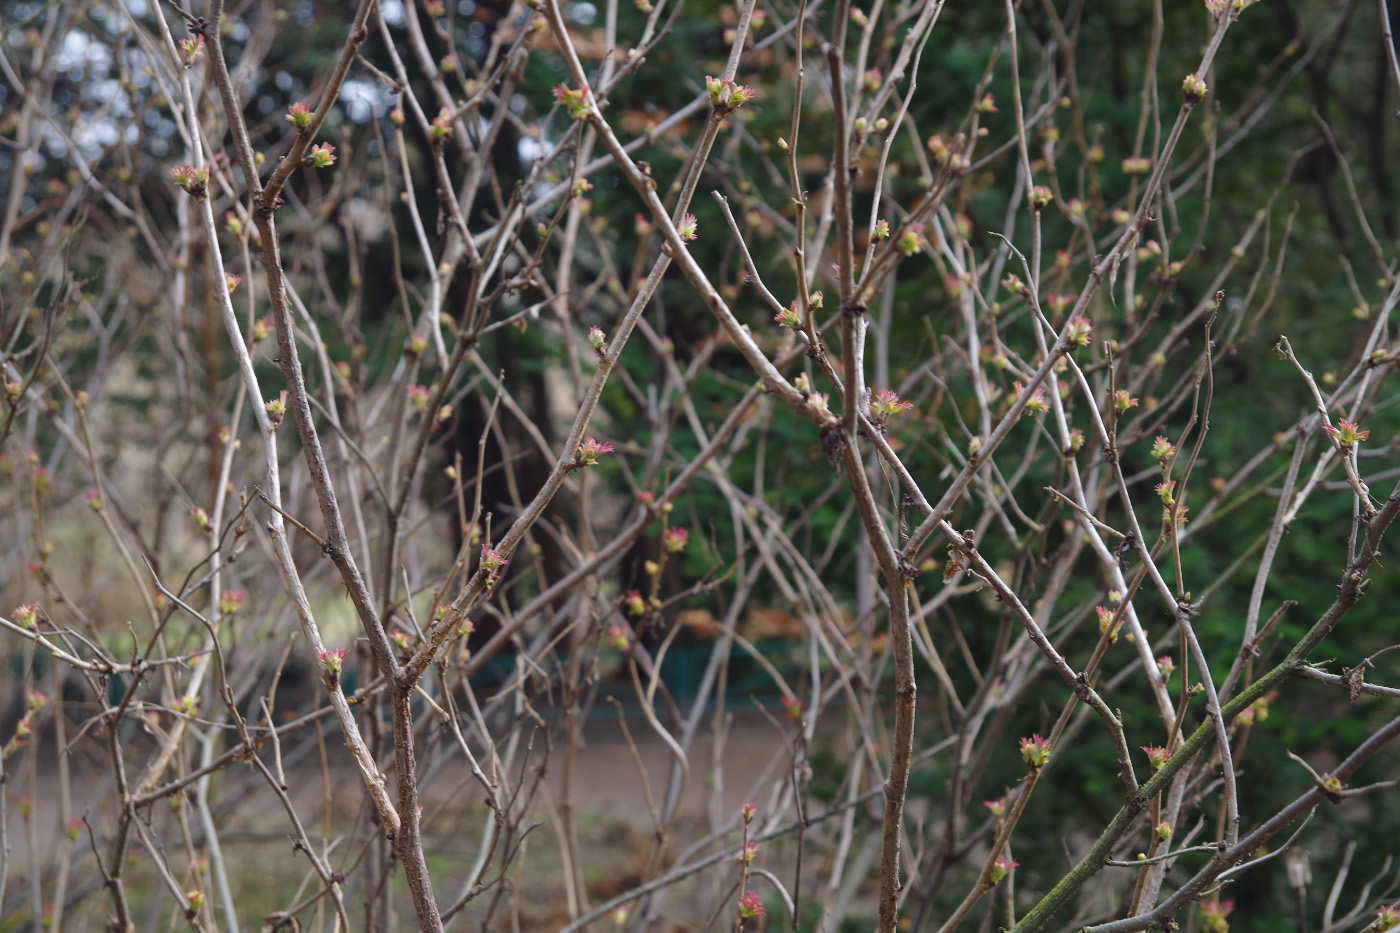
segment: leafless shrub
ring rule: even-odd
[[[1191,65],[1176,75],[1162,4],[1144,25],[1131,126],[1113,137],[1090,125],[1097,91],[1081,83],[1097,4],[776,3],[725,9],[719,26],[676,4],[355,4],[350,13],[262,4],[93,4],[14,4],[3,20],[5,207],[0,243],[5,642],[23,687],[0,760],[9,797],[0,812],[0,924],[216,929],[391,929],[409,907],[422,931],[453,925],[838,928],[849,915],[948,931],[981,910],[982,928],[1146,930],[1184,918],[1224,931],[1235,880],[1279,872],[1302,930],[1396,926],[1389,856],[1364,850],[1365,889],[1346,888],[1350,848],[1327,898],[1310,907],[1304,842],[1314,809],[1392,789],[1376,763],[1400,721],[1343,711],[1356,736],[1242,761],[1269,706],[1400,697],[1366,677],[1395,641],[1393,626],[1334,635],[1382,567],[1382,539],[1400,507],[1394,440],[1381,437],[1396,359],[1390,317],[1400,295],[1389,215],[1321,116],[1304,147],[1223,194],[1215,177],[1343,39],[1378,63],[1378,101],[1400,88],[1385,2],[1326,10],[1246,87],[1214,88],[1242,33],[1271,13],[1220,0],[1189,12]],[[1331,265],[1359,309],[1345,361],[1269,333],[1296,255],[1289,190],[1324,157],[1347,194],[1329,214],[1364,244]],[[585,731],[620,736],[650,833],[628,866],[600,865],[579,829]],[[739,665],[763,677],[774,759],[756,786],[734,787],[727,677]],[[302,880],[284,890],[247,890],[230,850],[258,799],[281,805],[267,857],[289,837]],[[930,113],[931,91],[969,22],[995,23],[956,113]],[[1327,543],[1304,581],[1278,572],[1285,533],[1301,526]],[[1071,820],[1050,781],[1084,786],[1111,753],[1117,782]],[[675,694],[662,675],[668,652],[705,647],[694,689]],[[1258,451],[1218,444],[1207,430],[1221,405],[1244,438],[1270,437]],[[728,60],[706,74],[685,43],[721,31]],[[795,649],[787,659],[756,641],[764,619]],[[1241,360],[1263,374],[1217,386],[1217,370]],[[1315,619],[1286,613],[1338,580]],[[462,870],[434,866],[435,853],[469,848]],[[1265,786],[1298,779],[1303,790],[1277,803]],[[285,59],[291,29],[310,62]],[[920,768],[943,783],[909,792]]]

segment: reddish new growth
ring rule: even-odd
[[[287,390],[282,390],[276,399],[269,400],[264,403],[264,407],[266,411],[270,422],[275,426],[279,424],[287,412],[286,401],[288,394]]]
[[[1019,864],[1017,861],[1009,860],[1004,856],[998,856],[990,870],[989,877],[991,884],[996,885],[1015,869]]]
[[[303,130],[309,127],[313,114],[304,102],[298,102],[291,105],[285,119],[299,129]]]
[[[1169,757],[1169,752],[1167,748],[1159,746],[1143,746],[1142,750],[1147,756],[1153,773],[1155,773],[1164,766]]]
[[[33,734],[33,721],[31,717],[25,716],[16,723],[14,733],[11,740],[0,753],[0,757],[8,757],[13,751],[26,745]]]
[[[877,390],[873,393],[869,403],[870,411],[873,419],[877,425],[883,427],[891,416],[912,408],[912,403],[901,400],[893,390],[883,388]]]
[[[431,123],[430,132],[431,137],[435,142],[443,140],[449,135],[454,117],[453,113],[449,108],[443,107]]]
[[[1229,925],[1226,919],[1233,909],[1234,901],[1218,901],[1200,905],[1203,922],[1203,929],[1210,933],[1227,933]]]
[[[753,88],[739,85],[733,80],[728,78],[720,79],[707,75],[705,81],[707,92],[711,103],[718,113],[725,114],[734,111],[752,99],[757,94]]]
[[[585,466],[597,465],[599,456],[613,451],[614,447],[610,444],[598,441],[589,435],[581,444],[578,451],[578,465]]]
[[[1070,321],[1065,330],[1066,343],[1072,347],[1086,347],[1090,344],[1092,337],[1092,327],[1088,319],[1078,315]]]
[[[500,552],[482,543],[480,558],[480,568],[487,572],[491,581],[495,581],[499,576],[501,569],[508,564],[508,560],[502,556]]]
[[[1253,702],[1236,716],[1236,722],[1243,726],[1251,726],[1268,718],[1270,705],[1277,696],[1277,691],[1272,691]]]
[[[337,677],[342,669],[343,660],[347,654],[346,648],[321,651],[318,656],[324,670],[333,677]]]
[[[310,165],[319,168],[328,167],[336,162],[334,154],[335,145],[328,143],[322,143],[313,147],[308,157]]]
[[[424,413],[431,399],[433,392],[429,387],[418,385],[409,385],[406,390],[410,400],[419,413]]]
[[[749,919],[766,916],[766,910],[762,905],[756,892],[748,891],[738,899],[738,906],[740,917],[744,919]]]
[[[911,256],[920,249],[924,241],[922,233],[924,224],[916,223],[910,225],[902,232],[897,241],[897,247],[904,256]]]
[[[178,40],[176,44],[181,62],[187,68],[193,67],[204,50],[205,40],[201,34],[194,37]]]
[[[1037,771],[1047,763],[1051,748],[1051,743],[1037,734],[1030,737],[1020,739],[1020,748],[1023,759],[1032,771]]]
[[[1113,618],[1115,614],[1113,610],[1102,606],[1096,606],[1095,611],[1098,618],[1101,635],[1107,635],[1109,644],[1116,644],[1119,630],[1124,622],[1121,618],[1114,622]]]
[[[1338,426],[1323,424],[1322,429],[1331,436],[1340,448],[1350,448],[1369,437],[1369,430],[1363,430],[1355,423],[1346,419],[1341,419]]]
[[[1042,414],[1048,410],[1048,404],[1045,399],[1045,390],[1044,385],[1038,385],[1027,400],[1022,411],[1022,417],[1031,414]],[[1024,385],[1018,381],[1013,381],[1013,390],[1019,397],[1025,390]]]
[[[579,120],[585,119],[588,115],[590,102],[592,97],[590,88],[574,89],[565,84],[559,84],[552,89],[552,93],[556,100],[565,107],[572,119]]]
[[[181,188],[194,197],[201,197],[207,189],[209,175],[207,167],[201,166],[197,168],[187,163],[170,169],[169,172],[172,178]]]
[[[669,553],[680,553],[685,550],[688,540],[688,530],[684,528],[668,528],[663,535],[663,547]]]
[[[34,631],[38,615],[38,604],[25,604],[17,607],[13,610],[13,621],[20,627],[28,631]]]
[[[698,237],[698,221],[695,215],[689,213],[684,215],[681,222],[677,227],[678,233],[683,240],[690,241],[695,241]]]
[[[1186,103],[1193,106],[1203,101],[1207,93],[1208,89],[1206,82],[1196,73],[1191,73],[1184,78],[1182,86],[1183,97]]]

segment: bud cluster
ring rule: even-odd
[[[742,86],[729,78],[717,78],[707,75],[705,79],[706,88],[711,104],[719,114],[726,114],[736,110],[754,98],[756,92],[752,87]]]

